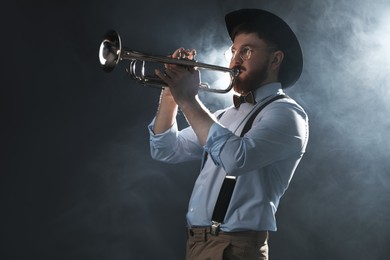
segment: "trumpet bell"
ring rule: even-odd
[[[102,67],[105,72],[111,72],[115,67],[118,63],[121,58],[121,49],[122,49],[120,37],[118,33],[112,30],[105,34],[103,39],[100,45],[99,52],[99,60]]]

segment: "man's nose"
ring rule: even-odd
[[[237,66],[237,65],[241,65],[243,61],[241,57],[239,56],[241,55],[235,55],[232,59],[230,63],[230,66],[231,68]]]

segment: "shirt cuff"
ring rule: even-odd
[[[176,139],[178,131],[177,124],[175,123],[168,129],[164,132],[163,133],[155,134],[153,130],[154,129],[155,117],[150,124],[149,123],[148,128],[150,136],[150,141],[154,149],[155,147],[156,149],[165,147],[170,146],[176,141]]]
[[[221,125],[217,123],[215,123],[211,126],[204,148],[205,150],[214,163],[215,165],[219,166],[222,164],[220,156],[222,150],[225,144],[229,138],[233,135],[234,135],[231,131]]]

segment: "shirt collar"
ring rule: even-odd
[[[275,82],[271,83],[264,85],[253,91],[255,98],[256,102],[260,102],[272,95],[279,94],[284,94],[282,87],[280,82]]]

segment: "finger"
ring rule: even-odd
[[[178,69],[179,67],[177,66],[173,66],[175,67],[170,67],[170,68],[165,70],[164,72],[166,76],[170,79],[172,79],[176,77],[177,77],[178,73],[180,73],[180,70]]]
[[[179,59],[183,59],[188,60],[189,58],[190,50],[188,49],[182,49],[180,53],[179,54]]]
[[[194,60],[195,59],[196,51],[195,49],[191,49],[193,50],[188,50],[188,59],[190,60]]]
[[[184,49],[182,46],[181,48],[179,48],[172,54],[172,58],[180,58],[181,57],[181,53],[185,50]]]
[[[165,82],[167,84],[169,84],[170,79],[168,75],[167,74],[162,72],[158,69],[155,69],[155,75]]]
[[[184,49],[185,48],[180,47],[182,48],[179,48],[172,53],[168,54],[168,56],[167,57],[171,58],[176,59],[181,57],[181,54]],[[176,66],[170,63],[164,63],[164,67],[167,68],[171,68],[169,67]]]

